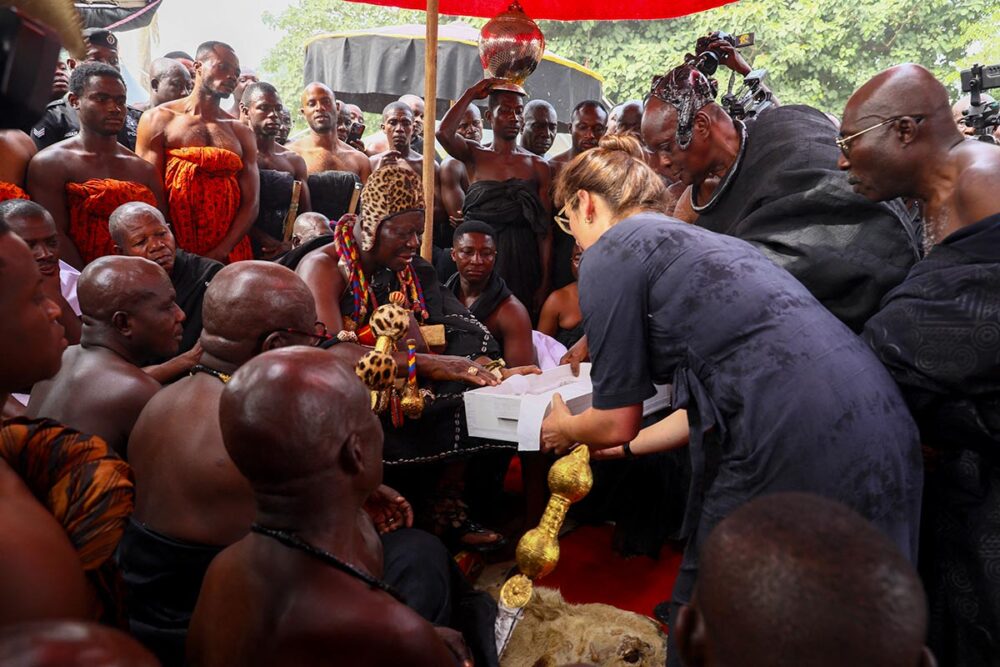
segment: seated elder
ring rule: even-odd
[[[739,665],[746,667],[837,667],[844,665],[932,667],[936,661],[924,643],[927,627],[927,600],[914,567],[891,541],[856,513],[839,503],[808,493],[777,493],[753,500],[731,514],[713,530],[702,548],[702,561],[692,601],[681,609],[676,626],[678,650],[686,666]]]
[[[335,663],[341,665],[455,665],[458,661],[431,625],[401,602],[396,592],[381,579],[381,547],[374,526],[362,508],[381,481],[381,427],[369,408],[369,393],[354,373],[354,369],[325,352],[297,347],[264,354],[241,367],[223,389],[219,404],[219,419],[226,451],[253,491],[254,518],[249,534],[221,552],[209,567],[192,619],[187,645],[188,663],[204,667],[236,665],[289,666]]]
[[[494,549],[503,544],[503,537],[472,522],[462,497],[464,475],[455,466],[440,473],[429,474],[424,464],[465,461],[471,452],[514,447],[514,443],[491,443],[467,435],[462,394],[470,386],[496,385],[498,377],[525,369],[497,369],[496,375],[484,366],[500,355],[494,336],[438,281],[433,267],[418,255],[423,224],[423,199],[418,180],[411,170],[388,164],[373,173],[364,188],[360,216],[344,216],[337,225],[334,242],[307,255],[295,269],[312,291],[319,319],[333,328],[344,329],[337,335],[359,360],[366,349],[351,341],[374,345],[368,322],[378,305],[388,303],[390,292],[400,292],[404,307],[412,313],[406,337],[415,341],[414,376],[424,389],[433,390],[421,418],[390,422],[391,410],[386,410],[384,464],[406,479],[393,479],[393,486],[421,485],[411,489],[424,525],[446,538],[451,547],[462,548]],[[443,325],[443,339],[431,339],[445,354],[424,354],[429,349],[420,326]],[[409,363],[405,342],[402,351],[396,353],[397,373],[406,378]]]
[[[179,353],[187,352],[197,345],[202,329],[202,305],[206,289],[212,279],[223,267],[222,263],[177,248],[174,236],[159,210],[142,202],[131,202],[120,207],[112,213],[109,223],[110,233],[118,253],[122,255],[145,258],[158,264],[168,275],[175,291],[175,301],[185,315]]]
[[[52,420],[34,420],[21,417],[5,420],[0,428],[0,493],[5,511],[0,514],[0,599],[0,625],[40,619],[88,618],[117,623],[121,609],[113,554],[133,505],[133,490],[129,467],[115,455],[100,438],[83,435]],[[29,249],[0,217],[0,309],[5,315],[0,322],[0,346],[17,353],[0,355],[0,400],[13,391],[57,374],[66,342],[58,319],[61,309],[45,295],[44,280]]]
[[[513,366],[524,366],[536,363],[532,343],[532,331],[530,317],[526,308],[509,289],[503,279],[494,270],[496,255],[495,231],[488,224],[473,220],[466,220],[455,229],[451,254],[458,270],[445,284],[476,319],[485,324],[502,349],[504,361]]]
[[[94,260],[82,271],[78,287],[83,319],[81,343],[64,351],[61,370],[52,379],[35,385],[27,409],[28,416],[51,418],[83,432],[100,436],[124,459],[130,433],[144,406],[161,387],[159,382],[143,371],[142,364],[156,358],[173,356],[181,339],[183,313],[174,301],[174,291],[164,270],[152,261],[140,258],[112,256]]]
[[[554,195],[569,217],[570,229],[584,251],[580,266],[580,303],[592,358],[593,407],[573,416],[557,393],[542,427],[543,448],[563,453],[577,443],[639,454],[688,446],[692,479],[682,534],[689,539],[673,593],[671,622],[678,608],[690,600],[702,542],[716,524],[748,500],[776,491],[806,490],[843,502],[877,525],[910,559],[915,561],[922,481],[918,432],[898,387],[865,343],[818,302],[804,286],[746,242],[683,223],[659,213],[666,193],[662,182],[644,161],[604,147],[587,151],[563,168]],[[654,394],[654,383],[674,385],[673,414],[641,432],[642,402]],[[679,664],[677,651],[668,649],[669,664]],[[636,140],[618,135],[619,142]]]

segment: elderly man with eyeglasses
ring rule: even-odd
[[[904,209],[897,203],[875,203],[853,192],[847,179],[838,169],[837,129],[821,111],[797,105],[770,108],[748,123],[733,119],[715,102],[716,87],[691,64],[685,64],[656,79],[643,115],[642,138],[671,176],[691,186],[691,201],[699,226],[746,240],[805,285],[824,306],[855,331],[860,331],[886,292],[900,283],[918,256],[916,238]]]
[[[840,165],[857,192],[876,202],[902,196],[919,202],[923,213],[926,256],[914,266],[904,282],[885,296],[880,311],[867,322],[863,335],[897,381],[918,423],[927,458],[919,566],[930,601],[929,643],[942,665],[992,665],[1000,651],[1000,583],[993,544],[1000,531],[1000,470],[995,453],[1000,442],[1000,197],[1000,148],[980,141],[968,141],[954,123],[946,88],[922,67],[913,64],[896,66],[875,76],[851,97],[844,112]]]

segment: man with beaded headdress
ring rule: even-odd
[[[416,341],[415,351],[395,353],[398,371],[405,375],[412,360],[413,375],[429,392],[422,417],[403,421],[384,418],[385,437],[384,460],[388,473],[410,478],[390,481],[409,489],[403,492],[419,504],[423,499],[429,518],[444,533],[451,533],[453,547],[496,548],[503,538],[470,522],[460,496],[460,469],[446,465],[443,476],[451,481],[431,489],[415,489],[406,465],[460,461],[473,452],[512,446],[468,437],[461,394],[470,387],[496,383],[496,376],[512,372],[498,369],[495,375],[484,366],[500,356],[498,344],[483,324],[477,321],[449,290],[442,289],[432,265],[418,256],[423,225],[423,201],[418,178],[411,170],[390,163],[371,174],[362,193],[360,216],[346,215],[336,225],[334,242],[303,257],[296,270],[313,292],[319,317],[333,332],[340,328],[338,347],[355,349],[358,359],[375,340],[367,324],[378,305],[389,303],[390,295],[412,314],[407,338]],[[444,324],[444,341],[429,339],[440,354],[432,354],[419,328]],[[420,472],[422,482],[443,477]]]
[[[731,118],[715,100],[718,88],[689,61],[655,79],[643,116],[642,133],[646,145],[657,154],[662,166],[671,176],[691,186],[691,201],[699,226],[748,241],[805,285],[820,302],[856,332],[877,309],[882,296],[901,281],[917,257],[917,242],[907,214],[895,203],[876,203],[854,193],[844,174],[838,171],[837,130],[820,111],[800,104],[768,108],[747,124]],[[705,185],[717,177],[718,185],[710,193]]]

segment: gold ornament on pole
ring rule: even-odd
[[[555,462],[550,469],[548,476],[548,485],[552,493],[538,526],[525,533],[518,542],[515,558],[520,573],[507,580],[500,591],[500,602],[495,630],[495,634],[498,656],[502,654],[508,643],[516,625],[533,595],[533,581],[550,574],[556,568],[560,553],[558,536],[570,505],[584,498],[593,486],[593,475],[589,463],[589,449],[585,446],[578,446],[571,453]]]
[[[522,85],[535,70],[542,59],[545,49],[545,39],[537,24],[525,14],[519,3],[515,0],[504,13],[497,16],[484,25],[480,34],[479,45],[480,59],[486,76],[505,80],[505,83],[494,86],[493,90],[509,91],[523,95],[527,94]]]

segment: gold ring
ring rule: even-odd
[[[468,375],[476,376],[478,373],[478,368],[474,366],[470,366],[467,370]]]

